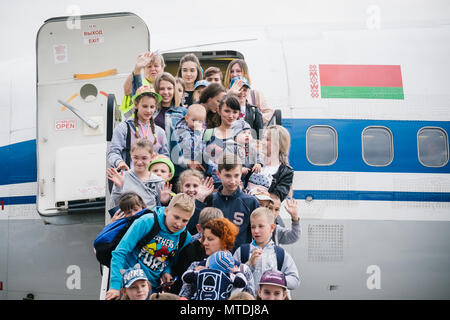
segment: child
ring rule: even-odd
[[[157,288],[161,281],[164,283],[172,281],[171,270],[171,266],[176,262],[179,253],[191,240],[191,235],[184,229],[193,213],[195,206],[194,201],[186,194],[181,193],[174,196],[167,207],[157,207],[155,210],[157,217],[157,221],[154,221],[154,215],[147,214],[136,220],[128,230],[112,254],[110,278],[110,289],[106,295],[106,300],[113,300],[118,298],[120,294],[121,277],[119,270],[134,265],[138,262],[148,278],[153,288]],[[160,229],[157,235],[151,239],[145,239],[155,223],[158,223]]]
[[[244,153],[243,171],[244,189],[246,185],[249,178],[253,175],[258,175],[261,171],[264,164],[262,155],[258,151],[255,147],[252,142],[252,135],[251,133],[252,129],[248,123],[241,119],[237,119],[231,126],[232,135],[235,142],[240,146],[242,146]],[[256,178],[255,181],[259,181]]]
[[[237,249],[234,255],[235,259],[247,264],[252,270],[255,283],[255,287],[259,287],[259,282],[263,273],[268,270],[278,270],[282,272],[286,278],[287,286],[290,290],[297,288],[300,282],[297,268],[294,261],[287,251],[275,245],[271,238],[275,227],[273,213],[267,208],[258,208],[250,215],[251,231],[254,241],[250,244],[246,244]]]
[[[202,92],[209,84],[209,82],[205,80],[200,80],[195,82],[193,97],[193,102],[194,104],[199,103],[199,98]]]
[[[134,265],[136,266],[126,270],[121,270],[123,282],[121,292],[122,290],[122,296],[121,300],[148,300],[151,289],[151,285],[143,270],[141,269],[139,264]]]
[[[159,154],[163,154],[169,156],[168,143],[164,130],[155,125],[153,118],[157,105],[162,99],[160,95],[152,91],[150,87],[144,85],[138,89],[132,99],[135,106],[134,119],[130,119],[119,124],[113,131],[113,135],[107,157],[108,163],[119,171],[123,169],[130,170],[130,149],[138,138],[147,138],[153,145],[153,151]]]
[[[222,84],[223,78],[223,74],[220,68],[211,66],[213,67],[206,68],[204,75],[205,80],[209,82],[210,83],[217,83]]]
[[[182,107],[186,107],[184,100],[185,92],[186,89],[185,84],[183,79],[179,77],[175,77],[176,83],[176,89],[179,95],[180,101]]]
[[[240,118],[244,119],[254,130],[252,133],[255,139],[259,139],[260,135],[260,131],[264,126],[263,121],[263,117],[259,109],[255,106],[248,103],[247,98],[248,92],[250,89],[250,85],[248,80],[244,77],[239,76],[232,79],[230,83],[230,91],[238,96],[239,101],[241,110]]]
[[[197,233],[197,225],[199,221],[199,214],[201,210],[197,208],[202,205],[200,204],[204,202],[211,206],[211,197],[210,197],[214,190],[214,186],[213,181],[211,177],[204,178],[203,173],[197,170],[188,169],[183,171],[179,178],[178,185],[179,183],[179,192],[185,193],[192,197],[196,201],[196,209],[194,213],[187,226],[187,230],[193,235]],[[198,202],[200,206],[197,206]]]
[[[257,300],[289,300],[287,289],[287,283],[284,274],[278,271],[268,270],[262,276],[260,281],[260,285],[258,289],[258,295]]]
[[[184,283],[190,283],[194,292],[192,299],[195,300],[227,300],[234,288],[244,288],[247,283],[245,276],[242,272],[237,271],[235,267],[235,262],[232,255],[229,251],[215,251],[206,261],[205,268],[198,270],[188,270],[183,274],[182,279]]]
[[[291,217],[291,227],[290,229],[285,226],[279,214],[281,206],[280,198],[275,194],[268,194],[273,201],[267,207],[271,210],[274,216],[275,220],[276,227],[273,235],[273,239],[276,245],[281,244],[290,244],[294,243],[299,239],[300,235],[300,226],[298,212],[298,201],[292,198],[290,199],[286,199],[285,209]]]
[[[160,188],[164,185],[164,180],[147,170],[153,155],[153,144],[147,139],[138,139],[131,149],[131,157],[133,165],[131,170],[118,172],[115,168],[107,168],[107,178],[114,183],[111,194],[111,202],[110,207],[113,208],[119,204],[119,200],[122,194],[128,191],[134,191],[142,197],[146,207],[152,210],[163,201],[163,202],[167,201],[167,196],[163,195],[161,200]]]
[[[174,165],[170,159],[168,157],[164,156],[157,156],[150,162],[148,166],[148,170],[162,179],[167,182],[171,180],[173,178],[175,171]]]
[[[218,166],[217,175],[220,179],[222,183],[217,192],[213,193],[212,200],[212,206],[221,209],[225,217],[235,224],[239,229],[239,233],[236,239],[234,248],[238,248],[241,244],[251,242],[250,219],[251,212],[259,206],[257,199],[250,195],[243,193],[240,187],[242,171],[242,164],[236,156],[232,154],[225,153],[222,158]],[[196,205],[201,209],[207,205],[203,202]]]
[[[184,250],[180,252],[179,258],[177,262],[172,269],[172,274],[174,277],[178,277],[171,289],[172,293],[178,294],[180,290],[183,283],[181,277],[182,275],[191,264],[192,262],[197,261],[201,261],[207,257],[205,250],[201,242],[201,238],[203,229],[206,223],[214,219],[218,219],[223,218],[223,214],[221,210],[216,208],[210,207],[205,207],[200,213],[196,227],[198,232],[197,235],[192,237],[191,240],[192,241]]]
[[[122,194],[119,199],[119,207],[111,218],[109,224],[120,219],[130,217],[141,211],[147,207],[143,200],[138,194],[133,191],[129,191]]]
[[[204,148],[203,136],[204,130],[204,126],[206,119],[206,110],[201,104],[193,104],[188,109],[186,116],[178,122],[175,128],[175,133],[177,140],[179,146],[175,149],[179,152],[172,152],[172,160],[176,163],[183,169],[187,168],[205,171],[204,167],[202,165],[202,156]]]
[[[185,83],[186,88],[185,93],[185,104],[188,108],[193,102],[193,95],[195,83],[197,81],[202,80],[202,70],[198,59],[195,54],[191,53],[185,55],[180,59],[179,66],[177,73],[177,77],[179,77],[183,79]]]
[[[206,174],[213,177],[215,186],[216,189],[220,186],[221,182],[216,173],[217,167],[220,160],[226,149],[229,153],[235,153],[235,148],[230,147],[230,145],[235,144],[230,130],[232,123],[238,119],[240,107],[236,96],[226,94],[220,102],[218,111],[221,121],[220,125],[215,128],[205,130],[203,138],[206,144],[205,149],[204,160],[208,167]],[[238,156],[242,158],[244,153],[239,151]]]

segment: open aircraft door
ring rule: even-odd
[[[123,85],[126,78],[130,73],[139,54],[149,50],[149,33],[145,22],[136,15],[129,13],[107,14],[54,18],[47,20],[38,32],[36,44],[37,68],[37,170],[38,182],[37,205],[39,214],[47,221],[51,217],[71,219],[82,216],[78,214],[95,213],[104,220],[106,185],[105,181],[107,142],[111,138],[113,126],[118,120],[116,98],[119,104],[123,97]]]

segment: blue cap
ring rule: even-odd
[[[229,251],[218,251],[214,253],[208,258],[208,268],[212,269],[219,270],[227,274],[229,273],[234,266],[235,265],[233,256],[232,255]]]
[[[205,87],[209,85],[210,83],[208,81],[204,80],[200,80],[195,82],[194,90],[201,86],[205,86]]]
[[[135,266],[126,270],[122,271],[121,270],[122,276],[122,286],[125,288],[129,288],[135,281],[140,280],[148,280],[144,272],[141,268],[139,264],[136,264]]]
[[[250,124],[246,121],[242,119],[238,119],[233,122],[230,129],[231,129],[232,137],[235,138],[241,131],[246,130],[250,130],[251,128]]]
[[[230,83],[229,88],[231,88],[236,81],[241,80],[245,83],[243,84],[249,88],[250,88],[250,85],[248,79],[244,78],[246,77],[239,76],[237,77],[232,78],[231,82]]]

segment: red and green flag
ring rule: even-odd
[[[318,75],[320,79],[320,94],[321,98],[345,98],[368,99],[404,99],[401,69],[399,65],[350,65],[320,64],[318,67]]]

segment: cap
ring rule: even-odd
[[[237,119],[239,120],[235,120],[230,127],[233,139],[242,131],[245,130],[250,130],[251,128],[250,124],[246,121],[242,119]]]
[[[245,83],[243,84],[249,88],[250,88],[250,85],[248,79],[244,78],[246,77],[238,76],[239,77],[235,77],[231,79],[229,87],[230,89],[236,81],[241,80]]]
[[[249,194],[254,196],[259,200],[267,200],[273,203],[274,203],[274,200],[271,198],[269,193],[258,189],[256,187],[249,192]]]
[[[135,281],[140,280],[148,280],[143,270],[138,263],[133,267],[125,270],[121,270],[122,274],[122,286],[125,288],[129,288]]]
[[[285,276],[282,272],[271,270],[269,270],[265,272],[264,273],[260,279],[259,283],[260,285],[265,284],[274,285],[282,287],[286,289],[287,289],[287,284]]]
[[[234,264],[234,259],[232,255],[229,251],[217,251],[211,255],[208,259],[208,268],[212,269],[219,270],[227,274],[233,269],[235,262]]]
[[[136,90],[136,94],[132,97],[132,101],[133,103],[136,99],[136,98],[145,93],[148,93],[152,95],[156,98],[158,103],[162,101],[162,97],[153,90],[154,89],[146,85],[143,85]]]
[[[169,168],[171,173],[171,177],[169,178],[169,182],[174,176],[175,172],[175,168],[173,163],[168,157],[164,156],[160,156],[151,161],[151,162],[148,167],[148,170],[150,170],[151,166],[157,163],[165,163]]]
[[[200,81],[196,81],[194,86],[194,90],[195,90],[199,87],[201,86],[205,86],[205,87],[209,85],[210,83],[208,81],[204,80],[198,80]]]

